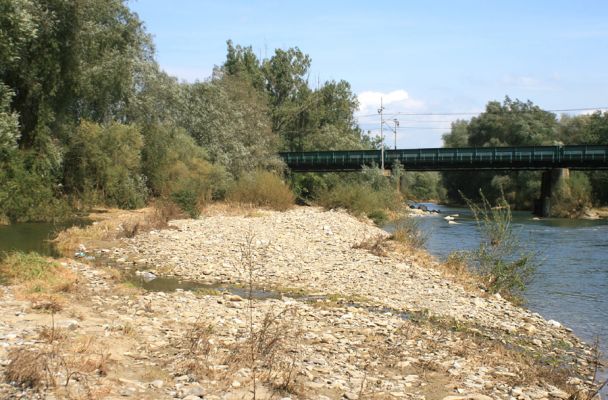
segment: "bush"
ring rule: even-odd
[[[184,212],[191,218],[198,218],[200,214],[200,210],[197,193],[194,191],[183,189],[171,193],[171,198],[174,203]]]
[[[332,188],[323,190],[318,194],[317,199],[318,204],[328,209],[343,208],[358,216],[366,216],[373,220],[378,224],[386,221],[387,217],[386,210],[394,210],[398,208],[400,204],[400,199],[395,190],[389,187],[375,190],[371,184],[365,183],[340,183]]]
[[[420,248],[426,244],[428,237],[426,234],[421,228],[418,220],[411,217],[405,217],[395,221],[394,231],[391,236],[391,239],[398,242],[403,243],[411,247]]]
[[[258,171],[245,175],[238,179],[235,183],[229,190],[227,194],[227,199],[232,202],[243,204],[249,204],[257,206],[266,207],[281,211],[287,210],[293,206],[295,201],[295,197],[293,193],[289,188],[276,174],[265,171]]]
[[[39,173],[30,168],[30,159],[37,156],[36,155],[21,151],[14,151],[5,162],[0,162],[0,216],[12,222],[27,222],[56,221],[67,219],[71,214],[71,209],[65,199],[60,196],[59,189],[53,178],[46,174]]]
[[[536,254],[526,249],[513,231],[511,223],[512,217],[508,202],[502,197],[494,208],[481,191],[481,201],[478,205],[465,198],[476,219],[481,235],[481,241],[477,250],[469,253],[473,266],[473,270],[482,277],[489,291],[493,293],[501,293],[511,297],[516,300],[520,300],[520,296],[536,269]]]
[[[591,206],[591,184],[589,178],[585,173],[578,171],[572,171],[569,178],[560,181],[551,198],[551,216],[558,217],[571,218],[580,216],[586,208]]]
[[[148,194],[145,177],[141,172],[141,152],[143,145],[143,138],[137,126],[115,123],[105,126],[83,121],[70,138],[65,161],[65,174],[64,179],[67,189],[80,197],[99,201],[109,206],[131,209],[141,207],[145,204]]]

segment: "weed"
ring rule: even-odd
[[[536,269],[536,254],[524,248],[514,232],[511,224],[512,218],[509,206],[503,195],[494,208],[481,191],[481,204],[476,204],[464,197],[476,219],[482,238],[477,250],[469,253],[473,271],[477,272],[484,280],[489,291],[493,293],[500,293],[508,297],[517,299]]]
[[[398,193],[391,188],[381,187],[376,188],[372,185],[365,183],[341,183],[332,188],[320,191],[316,199],[318,204],[328,209],[332,209],[343,208],[358,216],[366,216],[372,219],[376,224],[380,224],[386,221],[387,217],[386,210],[394,210],[399,208],[400,204]]]
[[[45,384],[48,372],[48,363],[47,356],[42,352],[32,349],[17,348],[9,350],[8,357],[9,362],[5,372],[6,380],[10,383],[26,388],[39,388]]]
[[[43,293],[54,293],[67,292],[73,289],[77,277],[70,270],[56,262],[50,260],[35,253],[30,253],[14,252],[5,257],[0,264],[0,275],[11,284],[20,285],[25,294],[29,295]]]
[[[379,234],[378,235],[365,239],[359,243],[352,246],[353,249],[364,249],[369,251],[373,254],[379,257],[383,257],[387,255],[387,251],[385,243],[387,239],[385,235]]]
[[[419,220],[411,217],[403,217],[394,222],[394,232],[391,234],[390,239],[414,248],[423,248],[428,239],[428,235],[421,229]]]

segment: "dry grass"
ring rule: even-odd
[[[299,326],[295,308],[288,307],[276,313],[271,309],[267,311],[259,324],[255,326],[246,338],[230,347],[228,358],[223,362],[229,366],[227,374],[232,375],[244,366],[248,366],[252,373],[252,382],[255,391],[256,382],[278,393],[290,393],[297,394],[301,389],[297,382],[299,358],[299,347],[303,340],[303,333]]]
[[[74,290],[77,279],[76,275],[72,271],[56,262],[41,256],[35,253],[28,253],[14,252],[5,257],[0,264],[0,276],[10,284],[17,285],[17,292],[18,296],[30,299],[35,303],[41,303],[39,308],[44,308],[45,302],[50,307],[55,307],[62,302],[60,297],[52,294],[66,293]]]
[[[137,210],[121,210],[117,209],[99,210],[87,216],[95,222],[91,225],[84,227],[73,227],[59,233],[53,241],[57,249],[64,255],[70,257],[82,244],[87,248],[113,247],[120,238],[131,238],[138,234],[152,230],[166,228],[170,219],[184,216],[170,201],[159,201],[152,206]]]
[[[387,239],[386,235],[378,234],[378,235],[366,238],[360,242],[353,245],[352,248],[355,249],[362,249],[367,250],[371,253],[379,257],[382,257],[386,256],[388,252],[388,248],[386,243]]]
[[[411,217],[402,217],[394,222],[394,231],[390,237],[391,240],[398,242],[417,249],[423,248],[428,239],[427,235],[421,228],[419,224],[419,220]]]
[[[6,381],[14,385],[26,388],[32,388],[36,389],[44,386],[47,381],[48,373],[48,362],[46,354],[35,349],[16,348],[9,351],[8,356],[9,363],[6,369],[5,374]]]
[[[67,398],[87,397],[90,393],[89,380],[94,376],[105,376],[108,371],[109,354],[104,346],[99,345],[92,336],[82,337],[75,340],[70,340],[66,331],[57,329],[53,327],[43,327],[39,334],[42,344],[10,349],[7,356],[9,362],[5,371],[5,380],[9,383],[20,387],[38,390],[44,388],[61,386]]]

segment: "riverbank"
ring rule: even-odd
[[[0,371],[7,372],[9,349],[29,347],[41,354],[62,354],[48,358],[51,368],[58,359],[70,367],[53,369],[58,387],[50,390],[59,399],[69,390],[70,394],[94,394],[94,398],[148,398],[225,399],[249,397],[255,385],[257,398],[288,398],[535,399],[566,398],[576,391],[589,389],[594,360],[592,350],[559,323],[514,306],[503,299],[463,287],[443,274],[440,266],[423,252],[398,248],[382,230],[347,214],[302,206],[286,212],[210,208],[200,220],[172,220],[168,229],[156,230],[99,244],[115,247],[88,247],[84,256],[90,264],[67,259],[63,263],[79,277],[78,291],[65,294],[64,307],[52,317],[61,334],[51,340],[40,335],[42,328],[51,326],[51,315],[35,308],[15,287],[2,286],[0,336],[7,345],[0,349]],[[124,281],[135,270],[147,271],[146,279],[167,275],[209,284],[197,291],[145,292]],[[18,395],[14,386],[3,385],[0,394]],[[72,379],[62,388],[68,370],[80,379]],[[241,295],[212,288],[239,288]],[[254,288],[251,303],[247,296],[249,284]]]

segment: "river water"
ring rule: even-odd
[[[60,254],[53,246],[50,240],[54,238],[58,232],[72,226],[84,226],[91,223],[85,219],[76,219],[57,224],[49,223],[21,223],[9,225],[0,225],[0,258],[3,253],[12,251],[35,252],[47,256],[58,257]]]
[[[534,219],[529,212],[514,212],[512,225],[520,240],[532,249],[539,252],[540,264],[532,280],[524,294],[527,308],[537,312],[547,319],[553,319],[573,329],[577,335],[591,345],[597,336],[605,357],[608,353],[608,220],[600,220]],[[420,226],[428,235],[427,250],[440,259],[445,259],[452,251],[476,249],[480,238],[475,220],[469,210],[442,206],[433,204],[425,204],[431,209],[438,209],[442,213],[429,216],[419,216]],[[459,214],[455,219],[456,224],[448,224],[444,217],[451,214]]]

